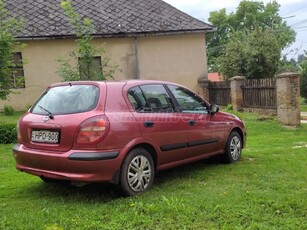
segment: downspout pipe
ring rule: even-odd
[[[140,75],[139,60],[139,50],[138,37],[134,37],[135,58],[135,79],[140,79]]]

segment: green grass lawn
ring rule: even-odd
[[[301,103],[300,107],[302,108],[300,108],[302,112],[307,112],[307,103],[305,103],[305,101],[302,97],[301,99]]]
[[[26,112],[15,112],[14,115],[10,116],[5,116],[4,113],[0,113],[0,124],[3,123],[17,123],[18,120],[20,116],[24,114]]]
[[[115,186],[107,184],[95,184],[79,188],[64,184],[44,184],[39,178],[17,171],[11,151],[12,145],[0,145],[0,229],[47,229],[51,230],[64,229],[192,229],[307,229],[307,125],[303,125],[297,129],[287,129],[282,127],[274,120],[259,121],[256,116],[249,114],[238,114],[245,120],[248,131],[248,142],[241,161],[234,164],[220,164],[214,160],[204,161],[162,172],[157,175],[153,188],[143,195],[131,198],[121,197]]]
[[[307,112],[307,105],[306,104],[302,104],[301,107],[301,111],[303,112]]]

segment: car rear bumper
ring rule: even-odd
[[[112,181],[120,168],[122,160],[119,154],[120,150],[96,151],[72,150],[65,152],[61,152],[61,153],[27,148],[23,145],[18,144],[13,147],[13,154],[16,161],[16,168],[22,172],[26,172],[33,175],[46,177],[55,179],[64,180],[85,182],[106,181]]]

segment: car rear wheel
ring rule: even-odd
[[[242,141],[241,137],[238,132],[234,131],[232,132],[231,132],[228,138],[227,143],[225,149],[224,157],[224,161],[227,163],[230,163],[235,162],[240,160],[242,149]]]
[[[154,164],[151,156],[148,151],[142,148],[136,148],[129,152],[124,161],[122,165],[120,176],[120,185],[122,189],[125,194],[130,196],[140,194],[144,192],[149,189],[152,185],[154,178]]]

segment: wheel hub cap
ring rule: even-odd
[[[129,164],[127,177],[129,186],[133,191],[138,192],[142,191],[147,188],[148,185],[150,181],[151,177],[152,170],[149,162],[147,158],[143,156],[136,156]]]
[[[231,141],[230,148],[231,155],[233,159],[234,160],[238,160],[240,158],[241,152],[241,142],[239,138],[240,137],[234,136]]]

